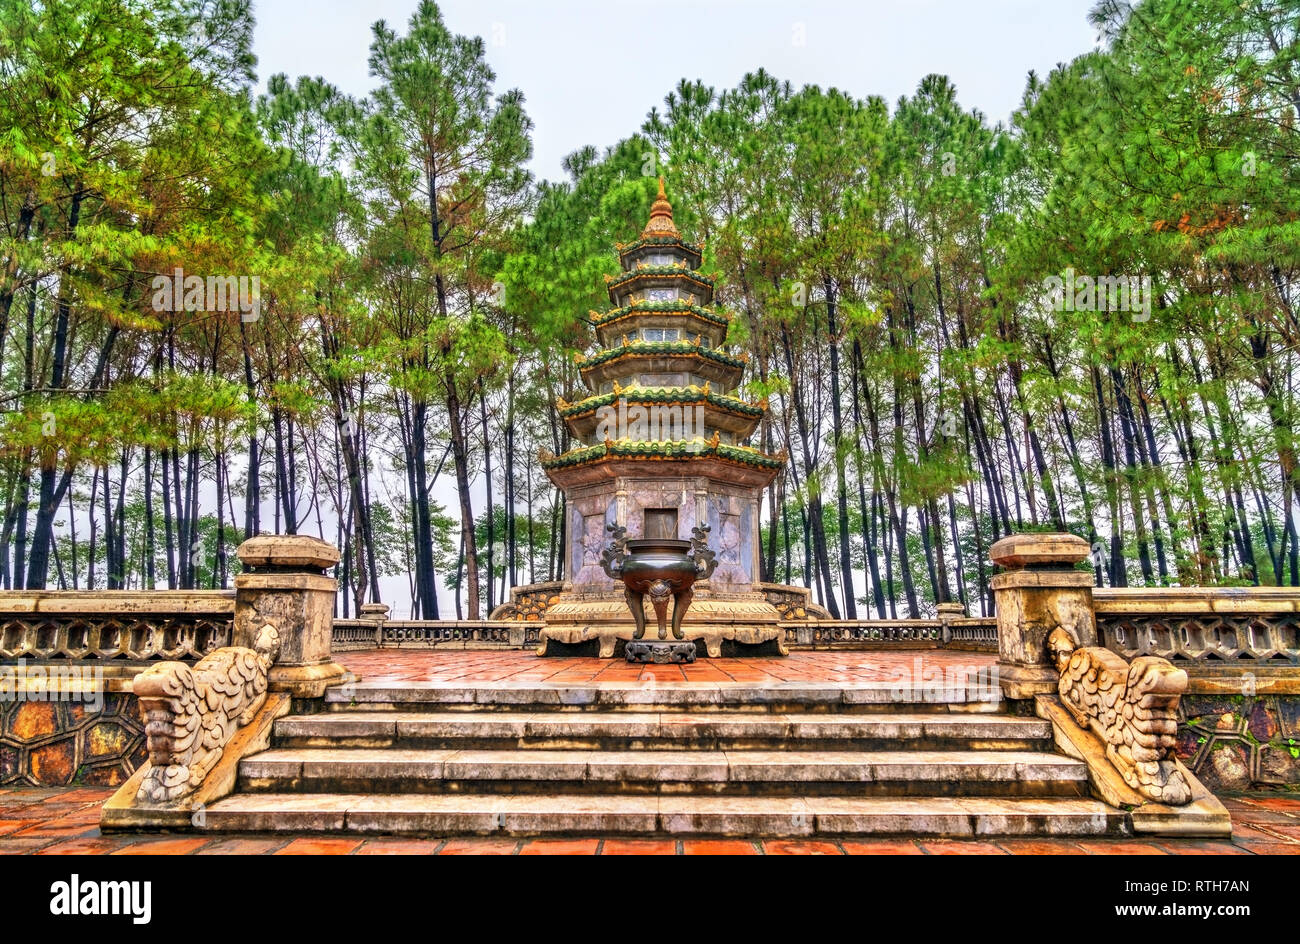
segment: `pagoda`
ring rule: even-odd
[[[622,272],[606,277],[611,309],[590,315],[600,350],[576,361],[589,394],[576,402],[558,401],[559,413],[577,444],[561,455],[542,454],[542,466],[567,499],[563,593],[546,608],[540,655],[597,639],[601,656],[613,656],[621,641],[632,639],[633,622],[619,585],[602,569],[601,556],[615,528],[624,528],[628,538],[689,538],[701,527],[718,564],[708,579],[697,582],[683,628],[687,639],[703,640],[710,656],[719,656],[724,642],[784,654],[778,611],[766,599],[759,572],[760,496],[784,465],[784,457],[764,453],[746,444],[765,414],[766,402],[749,402],[738,392],[748,356],[729,353],[725,345],[730,316],[713,308],[714,279],[701,273],[702,249],[679,235],[661,177],[648,222],[637,240],[617,246]]]

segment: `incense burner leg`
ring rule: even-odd
[[[657,620],[658,638],[662,640],[667,638],[667,630],[668,620],[667,605],[672,594],[672,590],[669,584],[660,578],[649,587],[649,592]]]
[[[635,626],[633,638],[638,640],[643,638],[646,626],[643,605],[644,593],[627,588],[625,592],[625,599],[632,614]]]
[[[687,587],[678,591],[674,596],[674,605],[672,619],[672,633],[674,638],[680,640],[685,637],[681,626],[684,616],[692,601],[693,591]]]

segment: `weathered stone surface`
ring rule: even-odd
[[[1048,641],[1060,672],[1059,696],[1080,726],[1092,729],[1106,745],[1106,755],[1128,784],[1149,800],[1175,805],[1190,801],[1193,788],[1172,755],[1176,742],[1178,702],[1187,685],[1186,673],[1162,659],[1141,656],[1130,664],[1106,648],[1080,646],[1064,627],[1054,629]]]
[[[1300,744],[1270,744],[1261,746],[1259,750],[1259,780],[1269,783],[1293,785],[1300,782]]]
[[[1026,699],[1055,690],[1057,681],[1047,646],[1048,637],[1056,630],[1064,628],[1079,645],[1090,646],[1097,640],[1091,599],[1092,575],[1073,566],[1088,557],[1088,543],[1070,534],[1012,535],[995,543],[990,553],[995,562],[1008,570],[995,575],[989,583],[994,592],[998,630],[999,676],[1004,694],[1013,699]]]
[[[338,549],[326,541],[307,535],[259,535],[246,540],[237,548],[236,555],[247,568],[271,567],[321,571],[337,564],[341,558]]]
[[[142,781],[136,801],[142,804],[173,804],[197,790],[219,760],[235,732],[254,718],[266,699],[269,669],[279,650],[280,640],[277,630],[268,623],[255,639],[255,648],[232,647],[221,649],[190,667],[180,663],[162,663],[152,666],[135,679],[133,687],[146,722],[151,768]]]
[[[57,704],[50,701],[34,701],[20,704],[16,712],[10,728],[11,735],[20,740],[27,741],[34,740],[57,730],[59,726]]]
[[[1275,709],[1270,703],[1260,699],[1250,706],[1247,715],[1247,729],[1252,737],[1261,742],[1269,742],[1278,732],[1279,728],[1274,716]]]
[[[77,772],[76,757],[73,743],[66,740],[31,749],[29,756],[30,769],[33,778],[39,783],[51,785],[62,785],[70,783]]]
[[[1234,740],[1215,740],[1207,756],[1206,760],[1216,783],[1226,790],[1244,790],[1249,788],[1252,778],[1249,747],[1245,743]]]
[[[1070,568],[1088,558],[1091,549],[1087,541],[1075,535],[1066,533],[1032,533],[1008,536],[995,542],[990,549],[990,557],[994,563],[1004,567],[1052,566]]]

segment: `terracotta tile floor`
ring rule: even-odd
[[[387,648],[337,653],[337,660],[369,682],[545,682],[558,683],[662,681],[691,682],[892,682],[918,677],[918,681],[953,680],[994,666],[996,656],[988,653],[947,650],[797,651],[787,657],[702,659],[691,665],[638,665],[612,659],[567,657],[539,658],[530,651],[435,650]]]
[[[23,822],[22,830],[0,830],[0,854],[76,855],[303,854],[313,855],[434,854],[579,854],[749,854],[1037,854],[1112,855],[1223,854],[1300,855],[1300,797],[1259,794],[1228,797],[1223,800],[1233,816],[1234,834],[1232,841],[1157,839],[1018,839],[971,841],[896,838],[828,840],[645,839],[588,837],[531,839],[473,838],[437,839],[299,835],[184,836],[161,834],[100,834],[95,822],[97,809],[113,793],[111,789],[69,788],[60,789],[12,787],[0,789],[0,822]]]

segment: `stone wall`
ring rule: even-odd
[[[125,781],[145,759],[145,736],[136,698],[130,692],[130,678],[151,664],[166,660],[193,662],[232,642],[235,605],[234,591],[6,591],[0,592],[0,786],[14,784],[49,786],[80,784],[115,786]]]
[[[76,784],[115,786],[123,783],[146,758],[144,732],[135,697],[127,692],[109,692],[102,695],[102,706],[87,705],[84,701],[40,701],[0,700],[0,786],[19,784],[45,786]]]
[[[1183,697],[1180,712],[1177,752],[1180,759],[1214,792],[1229,792],[1265,787],[1296,789],[1300,782],[1300,695],[1202,695],[1190,694]]]

